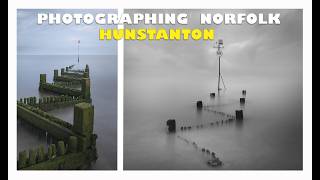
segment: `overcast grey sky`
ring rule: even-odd
[[[222,58],[223,72],[225,76],[232,75],[240,76],[245,75],[251,76],[261,74],[276,78],[302,79],[302,10],[125,10],[126,13],[132,13],[136,12],[143,13],[187,13],[189,18],[189,25],[170,25],[160,26],[139,24],[138,27],[172,28],[180,28],[184,27],[193,28],[215,28],[215,40],[222,38],[226,47],[223,50],[224,54]],[[212,48],[215,42],[209,41],[198,41],[190,40],[188,41],[125,41],[124,51],[125,75],[127,77],[139,75],[164,75],[168,74],[173,75],[177,75],[184,71],[191,71],[195,73],[198,71],[215,74],[217,70],[217,62],[216,49]],[[200,13],[244,13],[280,13],[281,25],[251,25],[247,24],[237,25],[200,25]],[[128,25],[126,28],[137,27]]]
[[[25,54],[71,54],[69,55],[77,54],[77,40],[80,39],[80,54],[87,54],[100,55],[104,54],[117,55],[117,41],[99,41],[99,27],[110,28],[117,28],[113,25],[104,26],[95,24],[87,25],[82,24],[78,25],[73,24],[67,25],[62,24],[60,25],[49,25],[45,24],[39,25],[37,23],[37,13],[90,13],[94,14],[101,13],[117,13],[117,10],[66,10],[35,10],[29,9],[17,10],[17,45],[18,55]]]

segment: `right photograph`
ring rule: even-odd
[[[132,25],[124,25],[124,29],[144,29],[165,30],[169,32],[173,29],[214,29],[214,38],[209,40],[193,38],[176,40],[124,40],[124,125],[123,166],[124,170],[303,170],[303,42],[303,9],[211,9],[128,9],[123,11],[131,16],[156,15],[161,20],[154,18],[151,23],[140,21]],[[209,22],[210,18],[205,19],[207,23],[200,23],[200,15],[217,14],[231,14],[224,17],[226,23],[217,24]],[[259,23],[250,24],[252,19],[242,23],[233,23],[233,14],[257,14]],[[173,22],[172,14],[186,14],[189,22],[182,21],[168,24],[164,18],[163,23],[160,17],[172,17],[167,20]],[[269,24],[267,18],[261,20],[261,16],[267,17],[271,14],[280,14],[280,24]],[[218,22],[218,17],[211,17],[213,21]],[[191,32],[194,38],[198,35]],[[159,37],[167,36],[158,33]],[[239,21],[239,17],[234,22]]]

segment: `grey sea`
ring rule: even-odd
[[[298,71],[285,70],[275,76],[271,73],[262,75],[255,73],[255,75],[239,76],[235,73],[230,71],[223,71],[227,89],[217,94],[217,79],[216,68],[211,72],[166,65],[158,65],[157,68],[151,69],[152,63],[147,60],[133,60],[128,55],[125,64],[124,97],[124,169],[131,170],[257,170],[301,170],[303,166],[302,147],[303,147],[302,136],[303,123],[302,118],[302,74],[300,62],[294,64]],[[213,110],[235,115],[235,110],[240,109],[244,110],[244,120],[240,122],[225,123],[213,126],[207,124],[225,119],[220,115],[206,110],[197,110],[196,105],[197,100],[202,100],[204,104],[208,106]],[[215,153],[224,164],[219,167],[208,166],[207,162],[210,158],[207,153],[201,153],[200,147]],[[166,123],[167,119],[177,119],[177,133],[168,133]],[[239,102],[243,89],[247,90],[246,103],[242,106]],[[192,126],[191,130],[180,131],[180,126]],[[208,96],[211,91],[216,93],[215,99]],[[197,125],[204,126],[196,129]],[[194,142],[198,148],[194,147]]]
[[[77,62],[77,57],[72,55],[19,55],[17,61],[17,97],[20,98],[33,96],[40,97],[48,94],[38,92],[39,80],[39,74],[43,73],[47,73],[47,81],[52,82],[54,69],[59,69],[76,63],[74,69],[84,68],[87,63],[90,69],[91,87],[91,92],[92,102],[95,108],[94,119],[94,133],[98,134],[97,144],[98,158],[91,168],[98,170],[113,170],[117,169],[117,56],[109,55],[81,55],[79,65]],[[31,127],[19,120],[18,119],[17,128],[18,135],[17,144],[17,151],[27,150],[41,144],[46,145],[48,141],[45,135],[37,132]],[[73,106],[71,106],[66,108],[53,110],[49,112],[54,115],[61,118],[66,121],[72,123],[73,121]]]

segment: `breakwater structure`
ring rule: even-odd
[[[81,84],[82,78],[89,78],[89,67],[87,64],[84,70],[82,69],[71,69],[75,66],[73,65],[62,68],[61,67],[60,76],[58,69],[55,69],[54,72],[54,76],[53,78],[54,82],[59,83],[75,84]]]
[[[40,74],[39,90],[53,93],[57,95],[42,97],[34,97],[20,98],[17,102],[17,114],[18,118],[45,133],[50,135],[55,141],[44,148],[44,145],[19,152],[18,155],[17,170],[64,170],[89,169],[91,165],[98,157],[96,146],[97,135],[93,133],[94,121],[94,107],[92,104],[90,89],[89,67],[87,64],[85,69],[77,72],[69,71],[75,66],[72,65],[62,69],[60,77],[55,69],[53,83],[48,83],[46,79],[46,74]],[[50,114],[48,111],[53,109],[66,107],[66,106],[74,105],[74,116],[72,124]],[[76,83],[80,86],[75,88]]]
[[[215,110],[213,105],[206,105],[200,100],[195,103],[197,111],[204,111],[215,114],[221,116],[219,119],[215,118],[214,120],[203,123],[185,125],[178,125],[175,119],[170,119],[166,121],[167,128],[169,133],[173,133],[176,134],[176,137],[181,140],[188,144],[191,144],[197,151],[202,152],[205,158],[207,158],[207,162],[208,166],[213,167],[218,167],[223,165],[223,162],[217,157],[215,152],[203,146],[201,146],[196,142],[189,139],[183,137],[183,133],[186,133],[193,130],[200,130],[207,127],[213,128],[214,127],[219,127],[233,123],[233,122],[242,124],[244,117],[242,109],[236,110],[234,115],[219,111]],[[244,106],[246,97],[246,90],[242,90],[242,97],[240,97],[240,106]],[[215,93],[210,93],[210,98],[215,98]]]
[[[167,127],[167,131],[172,134],[176,134],[177,138],[189,144],[192,142],[193,147],[201,152],[206,155],[207,164],[211,167],[215,167],[222,166],[223,162],[217,157],[215,152],[205,147],[204,146],[200,147],[197,142],[191,140],[183,137],[183,133],[189,132],[193,130],[200,130],[204,128],[214,128],[229,125],[232,123],[236,123],[237,127],[242,126],[244,119],[244,108],[246,101],[246,97],[247,91],[242,89],[242,97],[240,97],[240,109],[236,109],[234,114],[223,112],[215,109],[216,105],[205,105],[202,100],[196,101],[195,105],[198,113],[199,112],[205,111],[212,114],[219,115],[219,118],[214,117],[210,120],[206,122],[198,122],[190,124],[183,124],[177,123],[175,119],[168,119],[166,122]],[[217,49],[218,63],[218,81],[217,94],[221,99],[220,92],[222,90],[227,90],[221,73],[221,58],[223,54],[222,50],[224,47],[223,40],[219,39],[215,46],[213,47]],[[214,100],[216,96],[216,92],[209,93],[210,98]],[[223,88],[221,88],[220,82],[222,82]]]

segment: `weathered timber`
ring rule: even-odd
[[[76,89],[65,86],[62,86],[57,84],[47,83],[46,80],[46,74],[41,74],[40,77],[39,90],[43,91],[47,91],[59,94],[73,96],[80,97],[80,96],[88,102],[91,102],[90,83],[90,79],[88,78],[82,78],[81,81],[81,90]]]
[[[62,170],[88,169],[90,166],[92,161],[96,160],[97,159],[95,150],[87,150],[83,152],[81,152],[68,154],[61,156],[55,157],[57,158],[52,159],[23,168],[21,169],[24,170],[59,170],[64,169]]]
[[[19,170],[57,170],[62,169],[66,170],[70,169],[87,169],[91,164],[91,162],[97,160],[97,153],[95,145],[95,138],[89,147],[82,151],[78,151],[78,138],[74,136],[69,136],[69,144],[67,144],[63,141],[58,141],[57,144],[50,144],[48,147],[47,152],[44,151],[44,147],[42,145],[38,147],[36,151],[32,149],[29,152],[29,157],[27,156],[28,152],[26,151],[19,152],[18,167]]]
[[[63,95],[59,96],[40,97],[38,100],[36,97],[20,98],[17,102],[17,114],[20,119],[44,131],[57,140],[57,144],[50,144],[46,153],[43,145],[28,151],[19,152],[19,156],[17,164],[18,170],[55,170],[62,169],[66,170],[71,169],[86,169],[91,166],[91,163],[97,159],[96,141],[97,135],[93,134],[94,118],[94,107],[91,103],[91,98],[89,72],[89,68],[88,64],[83,72],[72,72],[73,65],[61,69],[61,77],[58,70],[54,70],[54,83],[47,83],[46,74],[40,74],[39,90],[47,91]],[[58,118],[44,111],[74,104],[74,118],[73,125]],[[81,89],[70,88],[72,84],[81,85]]]
[[[54,116],[51,116],[44,112],[40,110],[37,110],[39,113],[34,112],[25,106],[22,105],[18,103],[17,107],[17,111],[18,117],[27,122],[38,128],[46,131],[55,137],[59,139],[65,139],[69,137],[69,136],[73,136],[76,134],[71,130],[72,125],[67,125],[70,124],[66,122],[58,119],[59,118],[51,118]]]

